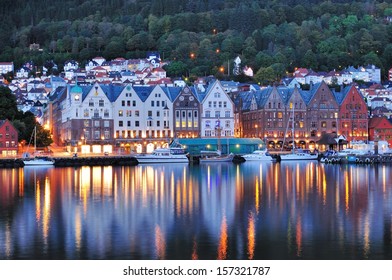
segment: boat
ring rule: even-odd
[[[269,155],[267,150],[256,150],[252,152],[253,153],[243,155],[242,158],[243,158],[247,161],[275,161],[277,160],[270,155]]]
[[[51,158],[47,156],[38,156],[30,157],[30,154],[27,152],[23,154],[23,160],[24,166],[39,166],[54,165],[55,161]],[[31,137],[32,139],[34,136],[34,151],[33,155],[35,155],[37,154],[36,147],[36,141],[37,127],[34,127],[33,133]],[[30,147],[31,139],[30,141],[29,145]]]
[[[168,148],[158,148],[154,150],[151,154],[139,154],[134,156],[138,162],[139,164],[143,164],[166,163],[189,163],[189,160],[188,155],[183,148],[175,147],[170,147]]]
[[[318,160],[318,154],[313,154],[306,152],[302,151],[299,149],[300,150],[296,150],[291,153],[287,154],[281,154],[280,157],[281,161],[294,160]]]
[[[295,145],[294,132],[295,123],[294,120],[294,107],[292,103],[291,102],[290,107],[292,107],[292,119],[291,117],[292,123],[292,152],[288,154],[282,154],[280,155],[280,159],[281,161],[294,160],[318,160],[318,154],[316,153],[313,154],[309,152],[305,152],[304,150],[300,149],[296,149]]]
[[[224,162],[232,162],[234,157],[234,154],[232,153],[225,155],[221,155],[221,154],[220,150],[218,150],[214,152],[204,153],[203,154],[203,150],[201,154],[202,154],[199,161],[201,163],[205,163]]]

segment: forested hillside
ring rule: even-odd
[[[66,59],[76,59],[82,63],[96,56],[104,56],[107,60],[117,57],[134,58],[145,57],[146,51],[158,50],[163,58],[173,62],[167,67],[168,75],[194,75],[217,74],[221,66],[226,66],[236,55],[240,55],[243,65],[249,65],[256,71],[263,71],[275,78],[297,67],[307,67],[318,70],[340,69],[350,65],[375,64],[384,70],[392,67],[392,24],[387,20],[392,14],[392,1],[371,1],[269,0],[252,1],[216,0],[88,0],[2,0],[0,7],[1,25],[0,40],[0,61],[14,61],[16,68],[28,60],[32,60],[38,65],[43,65],[45,61],[53,60],[61,66]],[[33,43],[39,44],[42,51],[30,51],[29,46]]]

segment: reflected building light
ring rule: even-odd
[[[194,260],[198,260],[199,258],[197,250],[197,242],[195,237],[193,240],[192,256],[191,259]]]
[[[259,187],[259,183],[258,176],[256,176],[255,181],[256,179],[255,186],[255,206],[256,212],[258,215],[259,211],[260,198]]]
[[[385,194],[387,190],[387,181],[386,183],[387,178],[389,178],[391,177],[387,175],[386,170],[386,166],[383,166],[382,169],[382,185],[383,193]]]
[[[45,240],[45,245],[47,243],[47,239],[49,235],[50,224],[51,204],[51,195],[50,182],[48,177],[46,177],[45,180],[44,204],[43,215],[43,236]]]
[[[165,259],[166,247],[165,239],[161,229],[158,224],[157,226],[156,224],[155,231],[155,239],[156,257],[158,259],[163,260]]]
[[[350,188],[349,175],[348,176],[347,171],[343,172],[346,174],[344,175],[345,181],[345,209],[347,213],[349,210],[350,193],[350,189],[348,188]]]
[[[80,171],[80,192],[79,190],[80,199],[82,200],[83,204],[84,215],[88,214],[87,213],[88,200],[90,185],[91,187],[91,167],[85,166],[83,166]]]
[[[322,193],[323,201],[323,205],[326,205],[326,196],[327,188],[327,184],[325,176],[323,176],[322,181]]]
[[[227,259],[228,240],[227,225],[226,217],[224,215],[223,217],[221,226],[221,230],[218,248],[218,255],[217,259],[219,260],[223,260]]]
[[[82,226],[81,217],[79,209],[76,209],[75,212],[75,243],[77,249],[79,252],[81,248],[82,234]]]
[[[255,226],[255,218],[253,213],[250,213],[248,220],[248,259],[253,260],[254,258],[255,244],[256,240],[255,235],[256,235]]]
[[[296,239],[297,255],[299,258],[302,254],[302,230],[301,217],[299,216],[297,220],[296,227]]]
[[[102,194],[102,167],[100,166],[96,166],[92,167],[92,185],[93,197],[94,199],[98,199],[101,198]]]
[[[113,194],[113,167],[111,166],[104,166],[103,169],[103,191],[105,196],[107,196],[111,197]]]
[[[335,192],[335,210],[337,215],[339,212],[340,206],[339,208],[340,204],[340,191],[339,189],[340,185],[338,181],[336,181]]]
[[[39,185],[35,185],[35,201],[36,217],[36,221],[37,223],[41,221],[41,191]],[[36,181],[36,178],[35,179]]]
[[[370,228],[369,213],[367,213],[365,217],[364,226],[364,246],[363,250],[364,256],[366,259],[369,257],[370,251]]]

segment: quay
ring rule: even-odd
[[[55,160],[54,166],[61,167],[68,167],[91,166],[133,166],[138,164],[137,160],[131,156],[94,156],[90,157],[53,157],[54,162]],[[14,159],[0,159],[0,168],[14,168],[23,167],[24,164],[21,158],[16,158]]]
[[[356,155],[338,156],[334,155],[332,156],[322,157],[320,158],[320,162],[331,164],[371,164],[388,163],[392,163],[392,154],[382,154],[384,155],[376,154],[369,154],[365,155]]]

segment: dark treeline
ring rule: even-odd
[[[381,1],[361,0],[354,1],[286,0],[255,1],[213,0],[109,0],[50,0],[2,0],[0,11],[1,20],[0,45],[0,61],[14,61],[16,68],[26,61],[32,60],[38,65],[43,65],[47,61],[54,60],[61,67],[64,60],[75,59],[82,63],[96,56],[104,56],[107,60],[118,57],[133,58],[145,57],[146,51],[158,50],[163,58],[173,62],[166,68],[170,76],[219,74],[220,67],[226,67],[237,55],[241,56],[242,64],[250,66],[257,72],[256,79],[272,80],[297,67],[306,67],[321,71],[361,65],[374,64],[381,68],[384,72],[392,66],[392,24],[388,22],[388,16],[392,16],[392,5],[390,0]],[[33,43],[39,44],[42,51],[30,51],[29,46]]]

